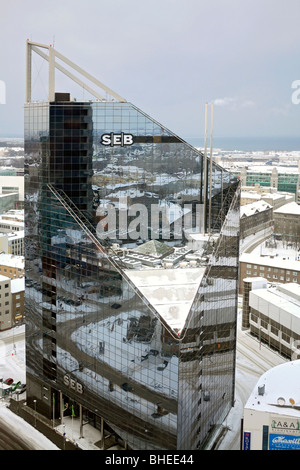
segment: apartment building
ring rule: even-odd
[[[241,295],[243,292],[243,279],[250,277],[262,277],[266,278],[268,282],[287,283],[296,283],[300,284],[300,261],[293,259],[287,259],[276,257],[264,256],[256,255],[252,253],[243,253],[240,257],[239,291]]]
[[[10,282],[11,282],[10,278],[6,276],[0,275],[0,331],[7,330],[13,326],[12,317],[12,308],[10,288]]]
[[[24,256],[24,231],[25,230],[14,233],[0,233],[0,253],[3,252],[6,254],[10,254],[20,256]]]
[[[24,276],[25,270],[25,261],[24,256],[20,256],[12,255],[13,254],[0,253],[0,274],[8,277],[11,279],[22,277]]]
[[[287,283],[281,284],[264,286],[262,289],[252,289],[249,293],[249,313],[250,333],[289,359],[300,359],[300,285],[293,283]]]
[[[273,212],[274,222],[274,232],[276,236],[280,237],[286,241],[291,243],[295,243],[300,244],[300,206],[296,202],[292,202],[277,209]]]
[[[25,286],[25,277],[14,279],[10,280],[11,303],[11,309],[12,325],[21,324],[24,318],[24,314]]]
[[[240,211],[240,235],[241,239],[243,239],[258,232],[272,227],[273,223],[273,207],[269,204],[262,200],[260,200],[255,202],[241,206]]]

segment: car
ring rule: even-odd
[[[130,384],[126,383],[123,383],[121,386],[124,391],[129,392],[127,391],[132,391],[133,389],[133,388]]]
[[[7,378],[4,382],[4,384],[9,385],[11,385],[13,383],[13,379],[11,378]]]
[[[20,384],[15,391],[15,393],[19,394],[23,394],[21,393],[25,392],[26,388],[26,384]]]

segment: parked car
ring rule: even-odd
[[[4,384],[9,385],[11,385],[13,383],[13,379],[11,378],[7,378],[4,382]]]
[[[132,391],[133,389],[133,388],[130,384],[126,383],[123,383],[121,386],[124,391],[129,392],[127,391]]]
[[[15,391],[15,393],[19,394],[23,394],[21,393],[25,392],[26,388],[26,384],[20,384]]]

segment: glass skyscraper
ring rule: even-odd
[[[239,233],[239,180],[216,164],[205,161],[204,155],[132,104],[112,101],[79,102],[70,100],[68,94],[56,94],[53,102],[34,102],[25,104],[26,328],[27,404],[49,418],[61,416],[63,406],[89,418],[99,429],[103,423],[123,440],[127,447],[135,450],[150,449],[185,450],[206,449],[233,405],[234,397]]]

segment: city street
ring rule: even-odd
[[[243,414],[243,408],[250,394],[257,383],[261,375],[271,368],[287,361],[287,360],[274,351],[270,349],[265,345],[260,343],[257,339],[251,336],[248,331],[241,331],[241,306],[238,313],[237,357],[236,368],[235,405],[229,414],[225,423],[228,427],[228,431],[221,442],[219,443],[218,450],[240,450],[241,425],[241,421]]]

